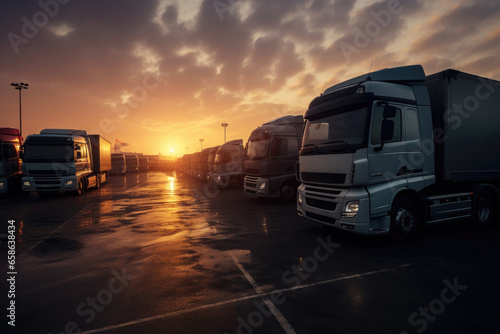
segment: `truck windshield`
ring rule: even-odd
[[[61,163],[74,161],[74,152],[73,143],[70,145],[53,145],[49,146],[43,145],[26,145],[25,150],[24,158],[24,162],[63,162]]]
[[[335,114],[312,120],[307,120],[304,132],[302,146],[314,146],[318,148],[336,146],[354,149],[359,148],[365,141],[367,118],[367,108],[363,108]]]
[[[231,162],[231,152],[229,151],[223,151],[221,152],[217,152],[216,156],[215,157],[215,164],[218,165]]]
[[[263,140],[250,141],[249,140],[248,145],[246,152],[246,157],[251,160],[259,160],[264,159],[268,154],[268,150],[270,141],[269,139],[265,139]]]

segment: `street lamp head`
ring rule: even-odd
[[[11,83],[11,86],[15,87],[16,90],[28,89],[29,84],[27,83]]]

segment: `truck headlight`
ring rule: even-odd
[[[259,185],[258,189],[260,190],[264,190],[266,187],[266,182],[264,181],[265,182],[261,182]]]
[[[355,217],[359,209],[359,201],[351,201],[346,204],[345,210],[346,211],[342,212],[342,217],[349,218],[351,218]]]
[[[31,187],[31,183],[28,181],[24,181],[23,184],[24,186]]]
[[[68,180],[65,182],[65,186],[73,185],[73,181],[72,180]]]
[[[302,205],[303,199],[302,201],[302,196],[300,191],[298,191],[297,194],[297,203],[300,205]]]
[[[0,190],[3,190],[5,186],[5,183],[4,182],[0,182]]]

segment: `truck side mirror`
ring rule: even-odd
[[[394,134],[394,121],[385,119],[382,120],[381,131],[381,143],[380,147],[377,147],[373,150],[377,151],[381,151],[383,149],[384,145],[385,142],[390,140],[393,138]]]

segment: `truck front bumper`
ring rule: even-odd
[[[73,175],[69,176],[64,176],[59,178],[49,177],[40,177],[22,176],[22,190],[25,191],[76,191],[78,186],[77,181],[77,177]]]
[[[298,215],[309,220],[328,225],[337,228],[360,234],[369,235],[387,234],[389,231],[389,216],[374,217],[370,217],[370,202],[369,195],[364,188],[333,188],[321,186],[301,184],[297,192],[297,209]]]
[[[249,194],[265,198],[278,197],[280,196],[279,191],[271,191],[270,177],[263,177],[246,175],[244,179],[244,191]]]
[[[213,182],[217,184],[220,188],[225,188],[231,185],[231,180],[235,180],[234,179],[243,177],[243,173],[238,172],[232,173],[225,172],[221,173],[216,173],[216,172],[212,174]]]

